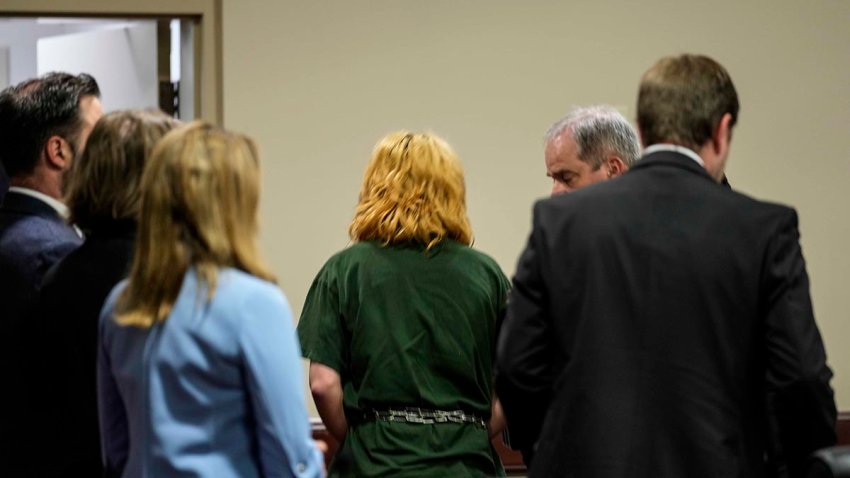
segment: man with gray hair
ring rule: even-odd
[[[640,156],[640,146],[637,133],[628,121],[613,107],[602,105],[574,109],[550,127],[545,136],[545,159],[547,174],[553,180],[552,195],[567,193],[588,185],[615,177],[628,170]]]
[[[640,156],[641,149],[637,133],[628,120],[613,107],[604,105],[575,108],[549,128],[545,135],[545,163],[548,177],[552,178],[552,196],[571,192],[586,186],[619,176],[632,167]],[[542,424],[537,420],[525,420],[525,423],[512,423],[506,438],[512,448],[521,451],[527,466],[531,462],[533,447]]]

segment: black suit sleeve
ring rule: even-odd
[[[809,292],[809,282],[799,242],[796,212],[790,211],[768,246],[762,285],[762,291],[767,359],[766,382],[768,420],[771,430],[771,446],[776,464],[780,469],[785,467],[791,476],[801,476],[807,458],[816,449],[832,445],[836,442],[836,409],[832,390],[829,384],[832,373],[827,365],[823,342],[814,319]]]
[[[507,312],[498,341],[497,356],[496,390],[506,415],[511,446],[522,451],[528,465],[551,397],[552,384],[550,326],[548,315],[548,297],[540,268],[546,255],[540,239],[543,233],[538,226],[539,206],[534,213],[535,221],[527,246],[520,258],[514,278]]]

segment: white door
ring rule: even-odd
[[[88,73],[96,79],[100,88],[104,111],[133,108],[157,108],[159,92],[157,66],[157,30],[155,21],[146,21],[125,24],[112,28],[62,35],[39,39],[37,47],[37,67],[39,76],[52,71],[65,71],[73,74]]]

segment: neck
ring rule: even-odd
[[[36,174],[24,177],[16,177],[10,178],[10,186],[25,188],[39,192],[60,201],[62,196],[58,181],[46,180],[39,178]]]
[[[710,142],[706,142],[703,146],[699,148],[696,152],[703,160],[705,165],[705,169],[713,179],[718,182],[721,182],[724,175],[724,167],[725,165],[723,159],[716,153],[714,148]]]

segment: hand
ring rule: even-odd
[[[320,450],[323,456],[322,464],[323,476],[326,477],[327,475],[327,465],[328,461],[327,456],[329,449],[327,442],[323,440],[313,440],[314,446]]]

